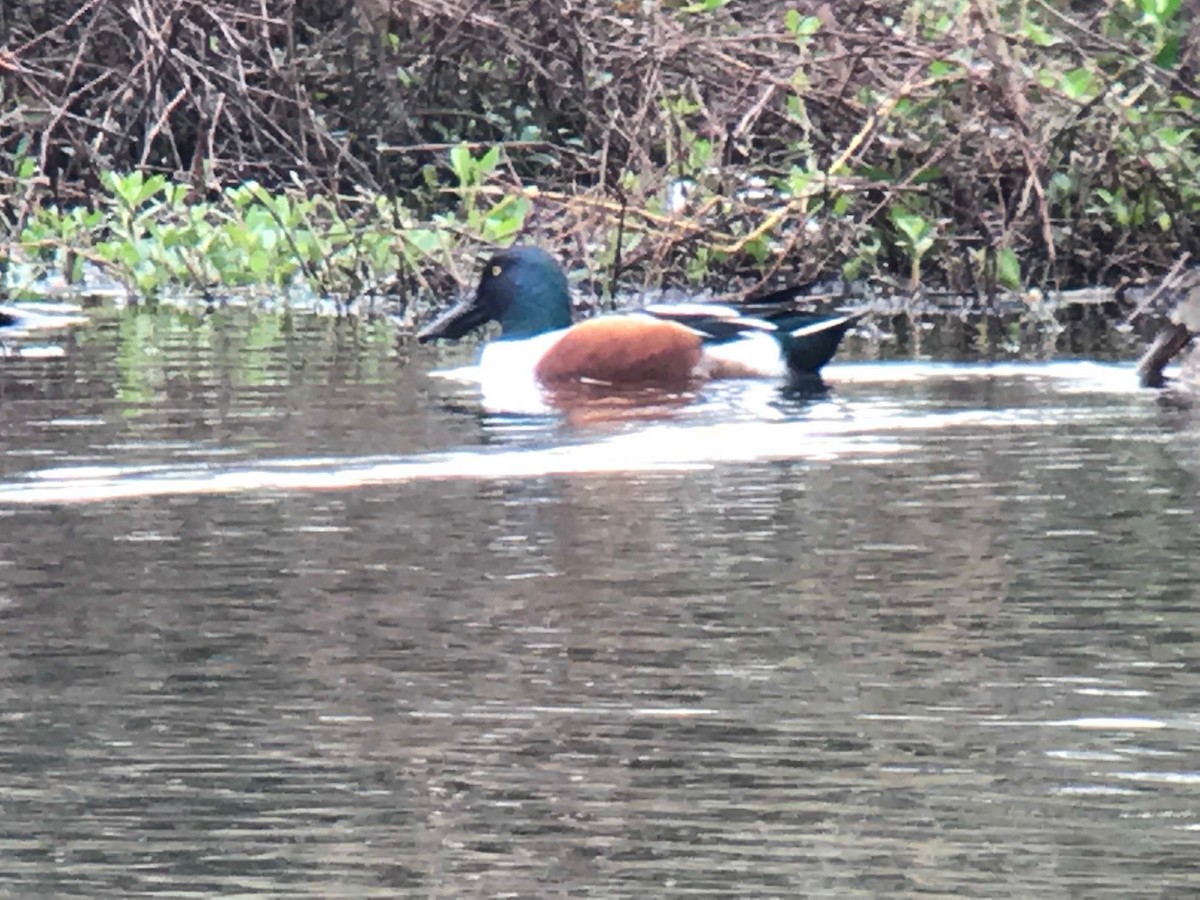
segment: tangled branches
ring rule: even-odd
[[[1016,260],[1026,279],[1070,281],[1165,265],[1198,243],[1195,142],[1170,147],[1171,136],[1195,127],[1196,17],[1174,19],[1153,35],[1131,18],[1131,40],[1116,42],[1112,8],[1074,19],[1049,4],[978,0],[967,16],[946,20],[940,4],[885,0],[670,4],[637,0],[597,3],[578,0],[94,0],[8,4],[0,14],[0,63],[5,113],[0,114],[0,157],[32,157],[55,198],[84,201],[103,171],[153,170],[186,182],[198,196],[246,179],[334,195],[352,188],[398,194],[426,212],[445,202],[445,149],[459,143],[505,149],[504,183],[540,186],[549,196],[590,197],[609,227],[639,220],[655,238],[639,251],[663,258],[707,248],[723,258],[793,265],[811,275],[859,259],[864,272],[939,273],[961,288],[999,260]],[[692,189],[690,205],[671,201],[681,186]],[[1167,45],[1179,48],[1170,66],[1162,65]]]
[[[362,161],[349,154],[321,119],[298,61],[297,26],[292,3],[263,5],[255,12],[236,2],[210,3],[193,0],[88,0],[81,8],[75,3],[52,0],[27,5],[5,24],[11,29],[4,60],[21,117],[4,125],[6,150],[17,138],[34,139],[40,170],[63,184],[94,179],[99,170],[146,169],[188,175],[198,189],[208,180],[260,176],[293,167],[307,177],[363,177],[369,174]]]

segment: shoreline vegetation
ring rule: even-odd
[[[473,284],[478,256],[514,240],[538,243],[562,257],[591,293],[605,299],[631,287],[691,286],[734,297],[796,282],[904,308],[1033,309],[1076,288],[1100,286],[1114,317],[1126,321],[1172,308],[1200,256],[1200,0],[1123,0],[1089,3],[1034,0],[868,0],[854,4],[721,0],[616,0],[612,3],[440,0],[270,0],[261,4],[186,0],[49,0],[0,10],[0,299],[26,299],[55,284],[113,280],[137,303],[183,294],[213,302],[245,289],[330,298],[346,309],[366,297],[392,302],[410,316]]]

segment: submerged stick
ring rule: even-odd
[[[1159,333],[1154,342],[1138,363],[1137,370],[1141,387],[1160,388],[1166,384],[1162,369],[1191,342],[1194,335],[1183,323],[1170,323]]]

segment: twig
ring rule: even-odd
[[[1124,324],[1130,324],[1154,304],[1163,292],[1174,286],[1177,279],[1191,257],[1190,252],[1185,252],[1178,257],[1168,272],[1161,280],[1155,289],[1147,296],[1141,300],[1138,304],[1124,319]]]

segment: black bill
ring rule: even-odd
[[[423,343],[441,338],[451,340],[459,338],[491,320],[492,316],[486,308],[479,304],[476,295],[464,300],[445,312],[418,332],[417,337],[418,342]]]

